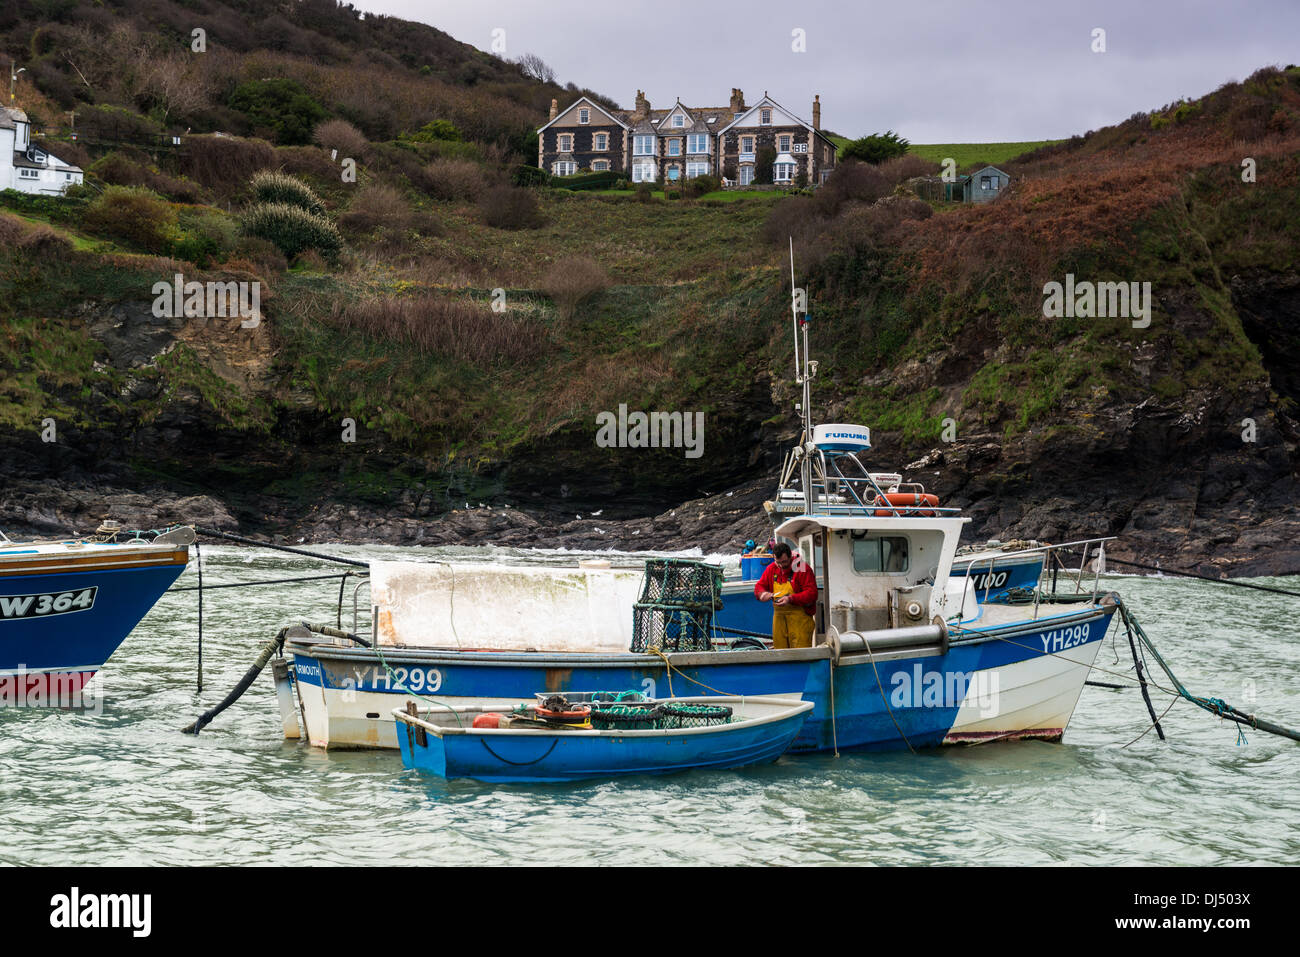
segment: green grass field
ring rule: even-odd
[[[956,161],[959,171],[975,165],[1004,163],[1024,153],[1060,141],[1056,140],[1015,142],[955,144],[913,144],[909,152],[931,161],[942,163],[944,159],[950,157]]]
[[[976,165],[1004,163],[1026,152],[1061,141],[1057,140],[995,143],[937,144],[912,144],[910,152],[925,159],[940,163],[949,156],[956,161],[959,170],[965,170]],[[846,137],[833,136],[832,139],[840,150],[852,140]]]

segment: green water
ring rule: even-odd
[[[204,692],[195,691],[197,608],[195,592],[171,592],[161,600],[102,671],[103,709],[78,713],[40,709],[0,711],[0,861],[9,864],[435,864],[596,863],[1153,864],[1287,864],[1300,860],[1300,814],[1293,799],[1300,772],[1300,745],[1255,731],[1240,745],[1235,727],[1181,702],[1163,720],[1169,741],[1139,736],[1150,723],[1138,692],[1086,688],[1063,743],[1013,742],[926,752],[786,757],[769,767],[579,784],[534,786],[445,782],[404,770],[396,752],[328,753],[283,738],[269,673],[197,738],[178,731],[235,685],[262,643],[290,619],[332,617],[338,590],[336,581],[206,592],[204,615]],[[1300,649],[1289,627],[1300,600],[1188,580],[1112,577],[1105,583],[1122,593],[1174,670],[1193,693],[1219,697],[1290,727],[1300,727]],[[204,547],[205,584],[321,572],[320,563],[268,551]],[[495,550],[332,547],[324,550],[357,556],[524,560],[571,565],[583,555]],[[1106,639],[1097,667],[1130,674],[1127,644]],[[193,562],[177,586],[194,583]],[[1260,579],[1294,589],[1295,579]],[[1153,693],[1158,712],[1172,699]]]

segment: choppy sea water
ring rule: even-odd
[[[1168,741],[1155,737],[1138,690],[1086,688],[1063,743],[1009,742],[925,752],[784,757],[770,767],[561,785],[492,785],[435,779],[404,770],[397,752],[326,752],[283,739],[269,671],[197,738],[179,731],[237,683],[263,642],[290,620],[332,618],[339,583],[317,582],[204,592],[204,692],[196,693],[197,596],[194,591],[167,593],[101,672],[102,708],[81,712],[0,709],[0,862],[8,864],[752,864],[1282,864],[1300,861],[1300,814],[1293,796],[1300,773],[1300,744],[1250,730],[1242,744],[1235,727],[1183,702],[1162,718]],[[1103,582],[1121,593],[1190,692],[1219,698],[1293,728],[1300,728],[1300,648],[1288,624],[1300,610],[1300,599],[1182,579],[1111,576]],[[339,567],[266,550],[205,546],[204,585],[329,572]],[[528,561],[573,565],[584,553],[471,549],[323,546],[317,550],[353,556]],[[1128,645],[1111,630],[1097,668],[1130,674]],[[1300,590],[1294,578],[1250,580]],[[196,583],[193,560],[177,587]],[[1158,713],[1172,699],[1153,690]],[[636,565],[640,556],[600,555]]]

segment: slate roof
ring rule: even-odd
[[[22,110],[8,107],[0,107],[0,129],[16,129],[16,122],[28,122],[28,117]]]

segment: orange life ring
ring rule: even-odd
[[[878,508],[874,514],[878,517],[887,517],[902,514],[913,514],[930,518],[937,514],[933,509],[939,505],[939,499],[937,495],[926,493],[912,493],[890,492],[875,499],[872,504],[876,506],[887,504],[895,507],[886,509]]]
[[[550,710],[539,704],[535,709],[536,714],[541,718],[565,722],[581,722],[587,720],[590,716],[591,709],[589,705],[579,705],[573,706],[573,710]]]

